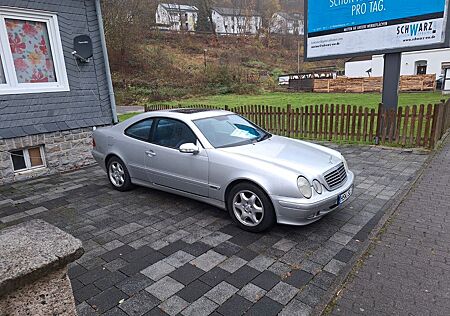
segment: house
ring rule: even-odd
[[[438,79],[443,73],[444,68],[450,63],[450,48],[443,49],[438,49],[421,51],[407,52],[402,53],[401,75],[434,74],[435,74]],[[383,74],[384,62],[383,55],[375,55],[373,56],[357,57],[349,59],[345,64],[345,75],[348,77],[362,77],[375,76],[382,76]]]
[[[270,22],[270,32],[274,34],[295,35],[304,35],[304,19],[303,14],[299,13],[276,12],[273,15]]]
[[[215,28],[216,34],[256,34],[262,25],[262,20],[261,15],[257,12],[253,10],[219,7],[213,7],[211,14],[212,18]]]
[[[59,172],[81,167],[93,162],[90,152],[92,145],[91,135],[93,128],[112,124],[117,121],[114,98],[101,16],[100,0],[67,1],[53,0],[2,0],[0,9],[0,183],[6,183],[35,176]],[[74,50],[85,47],[85,52]]]
[[[170,4],[163,3],[158,5],[156,12],[156,23],[161,30],[165,30],[178,31],[182,30],[187,31],[195,31],[198,15],[198,8],[190,5]]]

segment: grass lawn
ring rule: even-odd
[[[219,106],[227,105],[231,107],[245,105],[264,105],[285,107],[288,103],[295,107],[307,105],[326,104],[347,104],[360,106],[364,106],[376,108],[381,101],[381,94],[375,93],[360,94],[350,93],[298,93],[276,92],[268,92],[258,95],[237,95],[233,94],[208,96],[177,100],[166,102],[154,102],[154,104],[162,104],[179,105],[183,106],[200,104],[204,105]],[[405,105],[437,103],[443,98],[441,92],[425,92],[423,93],[404,93],[400,94],[399,101],[399,105]]]
[[[233,94],[196,97],[165,102],[154,102],[150,104],[166,104],[176,106],[207,105],[223,107],[225,105],[232,107],[246,105],[265,105],[281,107],[285,107],[288,103],[295,107],[307,105],[326,104],[341,104],[361,106],[365,106],[376,109],[381,100],[381,94],[375,93],[358,94],[354,93],[299,93],[277,92],[269,92],[258,95],[239,95]],[[399,104],[403,106],[407,105],[432,104],[439,103],[443,98],[441,92],[422,92],[418,93],[401,93],[399,99]],[[138,113],[128,113],[119,116],[120,121],[124,121]]]

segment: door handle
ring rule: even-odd
[[[156,153],[152,150],[147,150],[149,151],[145,151],[146,155],[150,157],[152,157],[156,156]]]

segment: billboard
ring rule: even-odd
[[[381,53],[408,51],[430,48],[438,48],[448,46],[448,28],[447,21],[449,8],[448,4],[449,0],[305,0],[306,19],[305,46],[306,52],[305,56],[307,60],[322,59],[343,56],[365,55]]]

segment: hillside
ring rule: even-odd
[[[207,34],[167,33],[152,31],[145,35],[131,51],[111,51],[111,62],[115,86],[119,104],[144,104],[150,101],[160,101],[193,96],[234,93],[243,94],[251,93],[256,94],[264,90],[272,90],[277,88],[277,76],[283,73],[295,73],[297,69],[297,47],[299,38],[290,36],[278,37],[223,36],[217,37]],[[319,63],[303,63],[303,39],[300,38],[300,70],[305,71],[319,67],[332,66],[343,67],[342,61],[331,61]]]

